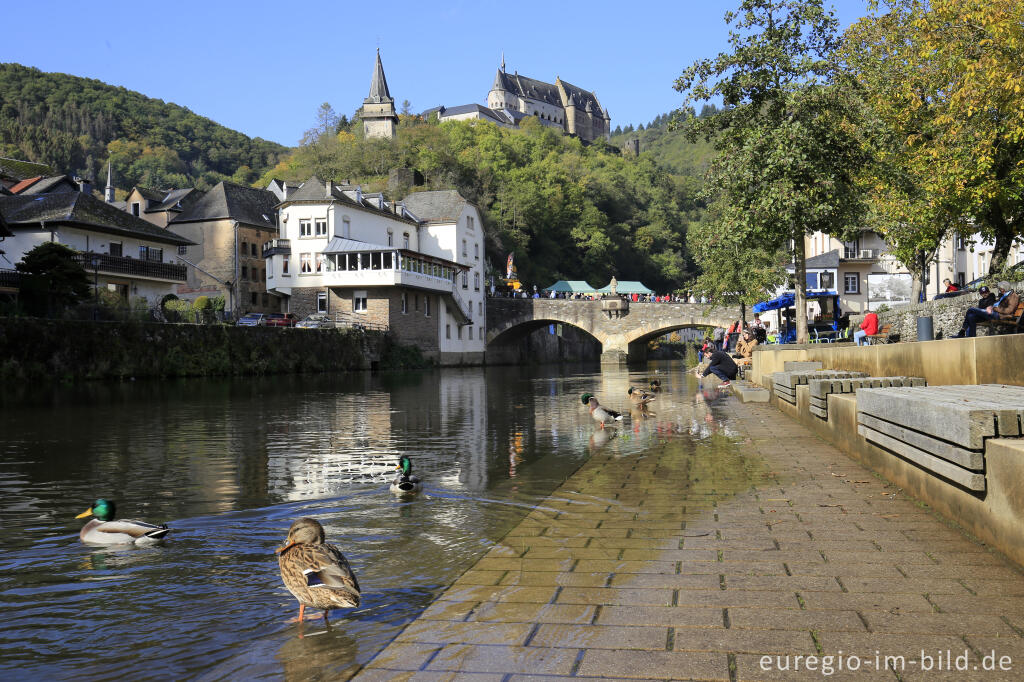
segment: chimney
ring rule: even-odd
[[[84,194],[91,195],[91,182],[79,176],[75,176],[72,180],[79,185],[80,192]]]
[[[361,185],[356,187],[356,200],[358,204],[363,205],[363,196],[362,192]]]
[[[106,203],[113,203],[115,200],[115,190],[112,184],[112,175],[110,162],[108,160],[108,176],[104,199]]]
[[[332,185],[331,181],[327,180],[325,183],[326,196],[329,197],[332,195]]]
[[[286,201],[288,196],[288,187],[287,182],[282,182],[282,201]]]

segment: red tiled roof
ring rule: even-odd
[[[18,194],[42,179],[42,175],[37,177],[29,178],[19,182],[13,186],[9,188],[12,194]]]

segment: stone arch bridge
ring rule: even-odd
[[[728,327],[742,315],[739,307],[713,307],[696,304],[672,303],[632,303],[615,299],[592,301],[564,299],[521,299],[489,298],[487,310],[487,343],[489,347],[495,342],[511,341],[518,335],[523,336],[551,323],[560,323],[570,325],[590,335],[600,343],[602,348],[601,361],[615,363],[645,359],[647,343],[655,338],[679,329],[690,327]]]

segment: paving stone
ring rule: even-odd
[[[628,679],[633,678],[720,680],[729,680],[728,657],[724,654],[712,654],[700,652],[685,652],[613,651],[593,649],[585,651],[578,672],[582,675],[595,675]]]
[[[708,608],[689,606],[684,607],[674,606],[603,606],[599,614],[597,624],[608,625],[658,626],[689,627],[709,627],[724,628],[722,609],[718,608]]]
[[[728,653],[815,653],[816,649],[813,639],[808,631],[790,630],[753,630],[681,628],[675,630],[673,640],[674,650],[713,651]]]
[[[665,650],[668,641],[669,627],[634,627],[603,625],[541,625],[530,642],[530,646],[557,647],[626,649]]]
[[[566,674],[571,672],[575,664],[578,653],[575,649],[507,646],[494,646],[453,644],[445,647],[427,664],[427,670],[454,670],[466,672],[476,672]]]
[[[506,585],[539,586],[564,586],[587,587],[601,587],[606,585],[611,574],[607,573],[560,572],[554,571],[523,571],[521,572],[504,572],[501,584]]]
[[[387,668],[393,670],[419,670],[441,647],[435,644],[412,642],[397,642],[386,649],[364,667],[369,668]]]
[[[844,631],[863,632],[867,630],[855,610],[834,610],[824,611],[740,608],[729,608],[729,616],[731,628],[762,629],[800,629],[824,631]]]
[[[398,635],[395,641],[447,644],[454,643],[522,645],[534,627],[531,623],[491,623],[469,622],[442,622],[423,620],[416,620]]]

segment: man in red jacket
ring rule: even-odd
[[[871,336],[878,333],[878,318],[876,313],[872,312],[868,312],[861,324],[859,330],[854,335],[855,342],[858,346],[863,345],[869,345],[865,337]]]

